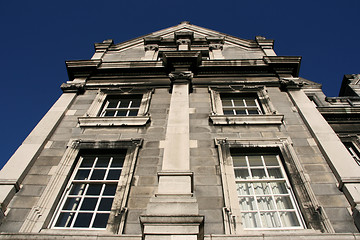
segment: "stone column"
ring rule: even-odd
[[[162,170],[158,172],[159,186],[157,192],[148,205],[145,217],[141,216],[141,220],[144,238],[145,240],[174,239],[178,239],[195,240],[202,239],[203,235],[202,231],[203,217],[198,215],[198,205],[193,195],[193,175],[190,171],[189,108],[189,91],[192,75],[190,71],[184,72],[176,72],[169,75],[172,81],[172,92],[165,140],[162,144],[164,151]]]

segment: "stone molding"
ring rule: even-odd
[[[277,114],[275,115],[236,115],[232,116],[226,115],[210,115],[209,117],[214,125],[255,125],[259,124],[274,125],[281,125],[283,122],[284,115]]]
[[[80,127],[115,127],[134,126],[142,126],[146,125],[146,123],[150,121],[150,116],[137,116],[135,117],[79,117],[78,120]]]
[[[223,44],[209,44],[209,47],[210,51],[217,50],[223,50]]]
[[[85,84],[83,83],[63,83],[60,88],[61,88],[64,93],[75,93],[79,94],[84,92],[85,90],[84,91]]]
[[[159,49],[159,45],[155,44],[149,44],[144,46],[145,51],[157,51]]]

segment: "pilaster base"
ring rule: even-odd
[[[203,229],[204,217],[196,215],[170,216],[157,216],[148,215],[146,216],[140,216],[141,227],[142,227],[143,240],[202,240],[204,237]]]

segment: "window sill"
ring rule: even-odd
[[[252,125],[267,124],[278,125],[282,124],[282,123],[284,116],[282,115],[277,114],[275,115],[239,115],[235,116],[227,115],[213,115],[209,116],[211,120],[214,125]]]
[[[130,126],[141,126],[145,125],[149,120],[150,122],[150,116],[136,116],[134,117],[79,117],[78,120],[80,127],[111,127]]]

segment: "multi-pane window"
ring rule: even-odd
[[[354,145],[352,142],[343,142],[343,143],[351,155],[358,165],[360,165],[360,157],[359,159],[360,154],[358,150]]]
[[[256,228],[269,229],[277,228],[286,229],[303,228],[302,219],[285,172],[279,155],[275,153],[256,153],[246,154],[235,151],[231,151],[233,162],[235,177],[238,199],[241,211],[243,224],[245,229],[252,229]]]
[[[72,175],[56,214],[53,224],[53,228],[90,229],[105,229],[110,215],[112,205],[122,170],[126,152],[122,151],[112,154],[108,153],[99,155],[91,154],[83,154],[79,157],[79,161]]]
[[[100,114],[101,117],[122,117],[137,116],[141,105],[142,95],[140,94],[136,94],[138,95],[126,95],[110,96],[106,99],[105,104]]]
[[[259,102],[257,98],[258,97],[253,94],[240,94],[236,93],[232,94],[228,93],[221,93],[220,96],[222,104],[223,114],[226,115],[256,115],[263,114]]]

